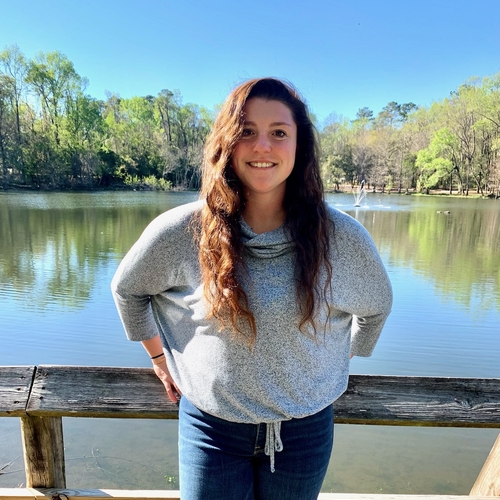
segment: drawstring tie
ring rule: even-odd
[[[280,435],[281,425],[281,421],[276,422],[266,423],[266,431],[265,454],[270,457],[270,468],[272,473],[276,472],[275,471],[275,451],[280,453],[283,449],[283,446]]]

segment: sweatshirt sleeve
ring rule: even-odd
[[[151,222],[120,263],[111,283],[112,294],[128,339],[139,341],[148,340],[159,334],[151,303],[151,297],[161,293],[176,285],[177,274],[182,262],[182,258],[187,252],[192,239],[189,234],[188,228],[192,213],[183,206],[164,213]]]
[[[351,355],[367,357],[371,355],[392,307],[393,296],[391,284],[386,270],[375,245],[369,233],[358,221],[346,214],[341,213],[340,217],[335,220],[335,251],[338,258],[334,263],[333,271],[337,284],[333,290],[340,290],[340,308],[346,312],[352,314],[351,335]]]

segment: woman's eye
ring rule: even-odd
[[[284,138],[288,136],[284,130],[276,130],[272,133],[278,138]]]
[[[241,137],[250,137],[252,134],[253,133],[251,129],[243,129]]]

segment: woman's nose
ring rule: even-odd
[[[258,134],[254,143],[254,150],[257,152],[269,152],[271,149],[271,144],[269,138],[266,134]]]

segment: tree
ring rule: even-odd
[[[161,118],[163,134],[163,154],[166,160],[164,172],[164,176],[176,186],[186,189],[198,189],[201,181],[200,168],[202,160],[204,143],[212,124],[212,117],[206,109],[193,104],[183,105],[181,96],[179,91],[173,91],[163,90],[156,99]]]
[[[40,120],[35,134],[42,136],[32,142],[32,146],[42,147],[40,151],[32,151],[30,156],[32,161],[40,162],[36,165],[31,165],[31,170],[37,170],[40,182],[60,187],[66,184],[71,173],[67,155],[61,142],[62,125],[70,103],[76,99],[79,93],[83,92],[86,81],[79,76],[75,70],[72,62],[59,52],[44,53],[40,52],[28,65],[27,81],[39,99]]]
[[[4,79],[3,83],[7,90],[13,107],[15,119],[15,135],[16,151],[22,164],[22,137],[20,111],[21,104],[25,88],[25,82],[28,69],[26,60],[24,56],[17,45],[12,45],[0,53],[0,64],[3,69]]]
[[[10,115],[9,101],[11,96],[10,89],[10,85],[8,81],[8,77],[4,75],[0,75],[0,160],[2,167],[1,171],[2,173],[2,185],[4,189],[7,187],[7,182],[9,166],[8,150],[10,139],[9,135],[10,125],[9,121]]]
[[[459,142],[449,129],[445,128],[437,132],[434,136],[428,148],[420,150],[416,159],[416,165],[420,170],[419,182],[421,189],[425,189],[428,194],[430,188],[437,186],[445,180],[449,178],[450,186],[450,194],[452,189],[452,172],[458,170],[456,166],[456,161]]]
[[[378,127],[397,127],[406,122],[411,112],[416,110],[419,108],[413,103],[398,104],[396,101],[392,101],[387,104],[377,116],[375,122]]]
[[[369,121],[373,120],[374,114],[372,110],[367,107],[359,108],[356,114],[356,121]]]
[[[58,146],[60,142],[60,120],[65,111],[68,100],[83,89],[84,80],[77,74],[71,61],[58,51],[45,54],[41,52],[29,63],[28,68],[27,81],[39,96],[43,117],[49,121],[53,128],[54,139]]]
[[[352,155],[357,177],[356,181],[359,183],[364,180],[368,181],[372,167],[374,163],[373,137],[369,129],[369,124],[367,120],[360,120],[354,122],[352,130]]]
[[[331,117],[329,125],[323,129],[321,136],[322,154],[320,159],[323,177],[326,188],[333,188],[340,189],[340,183],[347,182],[354,184],[357,180],[356,169],[354,163],[348,121],[336,118],[335,120]]]
[[[106,125],[102,116],[102,104],[89,96],[80,92],[76,95],[68,97],[66,105],[66,114],[62,122],[63,132],[62,139],[67,160],[71,166],[71,181],[72,185],[84,187],[91,187],[96,183],[100,183],[102,175],[108,174],[101,160],[100,154],[107,131]]]

